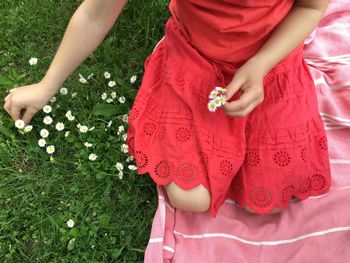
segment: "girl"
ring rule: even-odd
[[[143,79],[128,119],[127,143],[129,147],[129,154],[135,157],[139,174],[149,173],[155,182],[166,189],[166,197],[174,207],[187,211],[205,212],[209,209],[213,218],[227,197],[232,198],[241,207],[252,213],[264,215],[279,212],[288,206],[293,197],[302,200],[312,195],[321,195],[328,191],[331,182],[326,133],[318,110],[314,82],[303,57],[303,41],[314,29],[322,17],[328,4],[328,0],[260,0],[171,0],[169,6],[171,16],[165,25],[165,34],[145,61]],[[127,0],[85,0],[72,17],[60,47],[47,73],[39,83],[14,89],[5,99],[4,107],[14,120],[21,118],[27,125],[36,112],[41,109],[56,92],[69,75],[95,50],[115,22]],[[216,111],[210,110],[208,104],[217,94],[215,87],[225,87],[226,102]],[[21,109],[26,109],[22,117],[20,114]]]

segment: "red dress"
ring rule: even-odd
[[[314,195],[321,195],[329,190],[331,183],[330,164],[328,154],[327,139],[323,122],[319,113],[314,83],[303,55],[303,42],[264,76],[264,101],[254,108],[247,116],[240,118],[229,116],[222,111],[210,112],[207,107],[211,90],[217,86],[226,87],[239,67],[259,50],[274,29],[290,11],[294,2],[290,0],[283,1],[275,0],[258,1],[254,0],[172,0],[168,6],[172,15],[165,24],[165,34],[144,62],[144,75],[129,116],[127,136],[128,153],[135,157],[139,175],[148,173],[157,185],[165,185],[173,181],[185,190],[203,184],[211,193],[211,214],[214,218],[226,198],[232,198],[239,207],[247,205],[259,214],[268,214],[274,207],[287,208],[292,197],[296,197],[302,200]],[[239,99],[239,91],[230,100]]]

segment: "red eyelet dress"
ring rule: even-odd
[[[211,214],[214,218],[226,198],[232,198],[240,208],[248,206],[259,214],[268,214],[274,207],[287,208],[292,197],[296,197],[302,200],[312,196],[324,194],[329,190],[331,183],[330,164],[328,154],[327,139],[322,119],[318,111],[317,99],[313,80],[303,56],[303,42],[274,67],[264,78],[264,101],[254,108],[252,112],[242,118],[229,116],[219,109],[211,113],[207,107],[210,91],[217,86],[226,87],[239,67],[257,52],[267,40],[275,27],[279,24],[292,8],[294,1],[267,0],[263,1],[249,0],[172,0],[168,6],[172,16],[165,23],[165,34],[145,61],[143,79],[128,118],[127,144],[129,154],[135,157],[139,175],[148,173],[157,185],[165,185],[173,181],[182,188],[187,190],[202,184],[211,192]],[[240,94],[238,91],[229,101],[239,99]]]

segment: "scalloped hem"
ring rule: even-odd
[[[238,207],[246,210],[245,206],[248,205],[254,213],[249,212],[252,214],[261,215],[272,215],[276,213],[274,213],[270,214],[274,208],[278,208],[283,210],[279,212],[282,212],[290,206],[290,203],[294,203],[302,201],[307,199],[311,197],[324,195],[324,194],[328,193],[329,190],[331,185],[327,185],[329,186],[317,193],[300,194],[298,193],[294,194],[287,202],[281,203],[277,203],[277,202],[269,208],[261,209],[263,210],[257,210],[253,208],[254,204],[250,202],[242,202],[238,201],[231,197],[227,197],[233,200],[234,201],[236,206]]]

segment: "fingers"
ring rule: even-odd
[[[19,119],[20,119],[21,116],[20,115],[22,108],[21,106],[15,103],[12,103],[10,113],[12,114],[10,114],[13,120],[15,121]]]
[[[26,109],[26,110],[22,118],[23,122],[24,120],[25,125],[28,125],[30,122],[32,118],[35,114],[38,111],[34,108],[33,107]]]
[[[245,90],[238,100],[237,100],[230,102],[225,103],[222,107],[222,110],[227,114],[231,116],[240,116],[242,117],[246,115],[252,111],[259,103],[263,101],[263,93],[258,90],[260,89],[255,89],[251,87]]]

